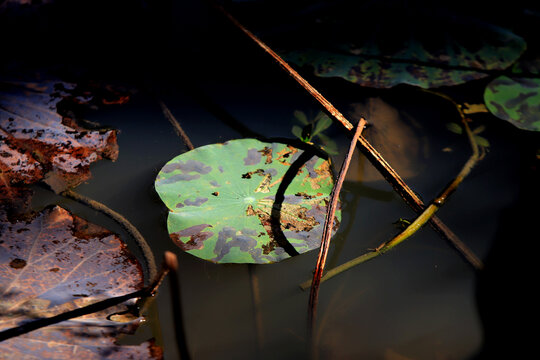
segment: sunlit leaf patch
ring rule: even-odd
[[[183,250],[200,258],[220,263],[272,263],[288,258],[296,253],[302,253],[319,247],[326,213],[326,207],[333,184],[333,179],[329,161],[315,156],[306,156],[306,162],[301,165],[303,150],[281,143],[266,143],[253,139],[243,139],[200,147],[178,156],[167,163],[160,171],[155,182],[156,191],[169,209],[168,230],[172,240]],[[280,186],[284,177],[292,180],[286,188]],[[335,228],[339,222],[340,212],[337,213]]]

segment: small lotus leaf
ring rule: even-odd
[[[536,78],[512,78],[505,76],[500,76],[488,84],[484,93],[484,99],[486,106],[491,113],[498,117],[511,123],[521,129],[535,131],[540,131],[540,79]]]
[[[304,151],[283,143],[266,143],[253,139],[243,139],[200,147],[178,156],[167,163],[158,174],[155,184],[156,191],[169,209],[168,230],[173,241],[183,250],[200,258],[219,263],[273,263],[293,256],[287,247],[292,246],[293,252],[302,253],[320,246],[328,199],[333,186],[333,180],[329,162],[316,156],[310,156],[302,166],[296,169]],[[282,180],[292,174],[292,182],[283,190]],[[336,229],[340,215],[339,210],[336,217]]]

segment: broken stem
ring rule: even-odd
[[[175,329],[175,336],[181,360],[190,360],[190,355],[188,349],[186,338],[186,334],[184,328],[183,311],[181,299],[180,283],[178,275],[178,261],[177,256],[170,252],[166,252],[165,255],[164,262],[170,270],[169,276],[170,290],[173,312],[173,322]]]
[[[334,268],[326,272],[321,279],[321,283],[357,265],[372,259],[392,249],[414,234],[433,217],[434,213],[446,202],[449,197],[457,188],[481,158],[481,154],[479,147],[469,126],[465,115],[460,111],[463,125],[472,149],[472,154],[457,175],[452,181],[433,201],[405,230],[389,241],[381,244],[375,249]],[[304,290],[311,286],[312,281],[306,281],[299,286]]]
[[[220,5],[215,5],[231,22],[257,44],[267,53],[292,77],[318,101],[332,116],[336,120],[342,124],[348,130],[352,131],[353,127],[352,123],[345,118],[329,101],[283,59],[261,40],[252,33],[240,23]],[[392,186],[394,189],[415,212],[420,213],[425,209],[425,204],[381,155],[364,137],[360,136],[358,140],[362,152],[366,157]],[[437,217],[433,216],[429,221],[430,225],[447,241],[453,245],[463,257],[477,270],[483,267],[482,263],[474,253]]]
[[[251,287],[254,316],[256,334],[257,338],[257,349],[260,355],[264,346],[264,338],[262,318],[260,306],[261,302],[260,290],[258,278],[255,272],[255,264],[248,264],[248,269],[250,280]]]
[[[193,144],[192,143],[186,133],[181,126],[172,113],[163,101],[159,101],[159,103],[163,112],[165,116],[169,121],[172,125],[176,132],[178,136],[180,136],[182,140],[186,146],[189,150],[193,150],[194,148]]]
[[[160,270],[153,280],[150,285],[136,291],[123,295],[110,298],[79,308],[69,311],[47,318],[42,318],[28,322],[16,327],[7,329],[0,332],[0,342],[11,338],[16,337],[41,328],[82,316],[94,313],[125,302],[130,299],[139,298],[143,299],[154,296],[167,273],[171,270],[165,261]]]
[[[69,189],[61,193],[62,195],[82,203],[90,207],[107,215],[124,227],[133,238],[140,249],[147,267],[148,277],[150,279],[156,278],[157,270],[153,253],[150,247],[142,235],[135,226],[130,223],[125,217],[101,203],[89,198],[70,189]]]
[[[341,168],[335,185],[332,190],[330,197],[330,203],[327,210],[326,219],[324,225],[320,248],[311,286],[309,301],[309,322],[310,346],[313,351],[313,336],[316,318],[316,311],[318,300],[319,287],[324,269],[329,248],[335,215],[340,192],[358,139],[366,123],[365,119],[361,118],[352,140],[348,151]]]

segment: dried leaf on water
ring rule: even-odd
[[[75,216],[60,207],[56,206],[44,210],[29,219],[12,222],[7,220],[4,213],[0,213],[0,331],[17,326],[32,319],[52,316],[108,298],[126,294],[142,288],[143,278],[141,266],[118,237],[107,230]],[[138,345],[116,345],[117,336],[136,330],[142,318],[125,324],[107,320],[107,315],[125,310],[125,304],[103,311],[66,321],[0,342],[0,352],[4,359],[42,358],[71,359],[75,356],[84,359],[145,359],[160,358],[161,350],[149,342]]]
[[[42,83],[0,83],[0,194],[0,201],[18,198],[21,185],[45,181],[55,192],[60,192],[68,188],[73,187],[90,178],[89,164],[103,158],[116,159],[118,155],[118,147],[116,141],[116,131],[112,130],[103,131],[80,128],[73,119],[64,117],[58,113],[57,104],[70,93],[71,85],[63,83],[44,82]]]

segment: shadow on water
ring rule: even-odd
[[[538,187],[540,180],[538,172],[539,159],[531,158],[530,154],[535,154],[535,148],[522,149],[520,169],[521,181],[519,194],[516,202],[502,211],[498,221],[498,229],[485,262],[485,270],[477,275],[476,297],[477,305],[483,329],[484,340],[481,350],[470,360],[479,360],[499,358],[525,359],[537,352],[533,331],[527,324],[533,322],[533,313],[537,312],[535,288],[530,281],[536,269],[534,265],[537,261],[530,248],[538,239],[538,212],[537,208],[540,198]]]

